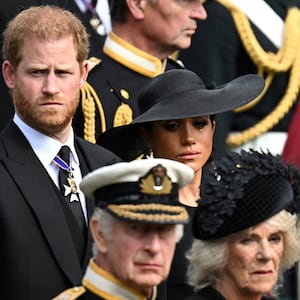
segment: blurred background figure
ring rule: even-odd
[[[288,163],[291,163],[295,165],[300,169],[300,149],[299,145],[300,137],[299,123],[300,117],[300,101],[299,101],[296,108],[291,122],[289,126],[288,136],[283,150],[282,155],[283,159]]]
[[[283,272],[293,266],[300,258],[300,236],[298,215],[300,206],[300,190],[299,186],[300,174],[296,168],[285,165],[279,155],[275,156],[269,153],[242,150],[240,155],[233,151],[215,163],[215,168],[207,177],[207,188],[196,210],[193,221],[193,232],[195,239],[188,255],[189,263],[188,276],[197,293],[187,300],[211,300],[215,299],[242,300],[278,299],[276,285],[280,286]]]
[[[191,42],[191,38],[197,27],[197,20],[202,20],[206,18],[206,12],[199,0],[180,1],[176,0],[111,0],[111,9],[112,30],[106,38],[102,54],[90,60],[91,68],[87,82],[82,89],[81,105],[78,110],[74,120],[74,127],[78,135],[82,136],[87,140],[95,143],[100,134],[110,128],[130,123],[138,114],[136,99],[138,91],[149,79],[170,69],[181,69],[182,65],[170,57],[176,50],[188,48]]]
[[[210,84],[214,82],[218,85],[243,74],[252,73],[262,74],[266,81],[266,87],[264,93],[251,104],[232,112],[218,116],[216,121],[222,120],[215,134],[215,147],[217,155],[225,152],[228,148],[237,150],[241,148],[268,149],[273,153],[281,154],[284,147],[290,122],[299,96],[300,78],[300,17],[300,0],[230,0],[207,0],[204,5],[208,16],[206,20],[198,24],[197,33],[193,36],[191,47],[180,52],[180,58],[188,69],[195,71],[203,79],[206,84]]]
[[[104,42],[105,36],[111,29],[111,25],[109,7],[109,0],[33,0],[13,0],[9,1],[2,1],[0,4],[0,30],[1,38],[0,36],[1,45],[2,47],[2,33],[6,26],[7,22],[22,10],[31,6],[35,6],[47,4],[54,5],[70,10],[72,12],[82,21],[86,28],[89,35],[90,47],[90,57],[98,54],[101,49]],[[11,97],[1,74],[0,83],[0,92],[1,96],[0,107],[0,130],[5,126],[8,121],[13,115],[14,110]]]

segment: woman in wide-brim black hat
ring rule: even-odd
[[[125,160],[131,160],[150,152],[156,157],[172,159],[183,163],[191,167],[195,173],[193,181],[179,192],[179,200],[186,205],[191,217],[200,197],[200,188],[203,167],[210,159],[213,147],[213,138],[215,127],[214,115],[222,112],[229,111],[246,104],[255,99],[262,91],[264,87],[264,80],[256,75],[248,75],[240,77],[224,85],[211,89],[207,88],[196,74],[187,70],[170,70],[152,79],[141,89],[137,99],[139,112],[140,114],[128,125],[116,127],[106,132],[99,137],[98,143],[114,152]],[[168,282],[168,297],[179,300],[182,295],[186,295],[192,290],[184,285],[179,284],[185,282],[185,261],[183,254],[192,241],[190,228],[186,226],[183,240],[178,244]],[[169,283],[174,277],[174,285],[170,293]]]
[[[130,124],[113,128],[101,134],[98,140],[100,144],[116,153],[125,160],[131,160],[136,158],[143,153],[149,148],[145,143],[139,129],[147,124],[158,121],[175,120],[205,116],[213,116],[217,114],[229,111],[242,106],[254,100],[262,91],[264,87],[264,81],[260,76],[252,74],[241,76],[223,85],[209,89],[206,87],[200,77],[191,71],[179,69],[168,71],[150,80],[146,85],[141,88],[137,98],[138,108],[139,114]]]

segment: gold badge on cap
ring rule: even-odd
[[[140,179],[140,182],[141,192],[145,194],[151,194],[155,195],[164,194],[170,194],[172,189],[172,183],[170,179],[167,175],[166,168],[165,168],[160,164],[158,164],[158,165],[152,168],[145,176]]]

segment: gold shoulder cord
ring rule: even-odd
[[[95,138],[96,132],[95,124],[96,108],[96,104],[100,115],[101,128],[103,133],[106,129],[106,124],[105,115],[102,104],[97,95],[94,89],[89,83],[85,82],[81,90],[81,101],[82,109],[84,117],[84,139],[92,143],[96,143],[96,136]]]
[[[106,131],[106,122],[103,107],[93,87],[86,81],[81,88],[81,97],[80,97],[82,109],[84,120],[84,139],[92,143],[96,143],[96,130],[95,126],[96,106],[97,103],[98,110],[100,115],[100,119],[102,131]],[[94,57],[89,57],[87,61],[88,61],[89,72],[95,67],[101,63],[101,59]]]
[[[85,82],[81,89],[81,101],[82,109],[84,120],[84,139],[92,143],[96,143],[96,124],[95,120],[96,116],[96,105],[100,116],[101,128],[101,134],[106,130],[106,121],[105,114],[102,103],[97,94],[94,88],[87,82]],[[133,114],[130,106],[122,102],[116,111],[113,122],[113,126],[119,126],[127,124],[131,122],[133,117]],[[91,57],[88,59],[89,67],[89,72],[96,66],[101,63],[101,59],[95,57]],[[118,95],[115,96],[119,97]]]
[[[100,117],[101,127],[101,134],[106,130],[106,124],[105,113],[103,107],[99,98],[95,90],[89,83],[85,82],[81,90],[81,101],[82,109],[84,116],[84,139],[92,143],[96,143],[96,137],[95,139],[96,133],[95,123],[96,111],[96,104],[98,109]],[[133,117],[132,108],[131,110],[130,106],[122,102],[117,109],[115,113],[113,124],[114,127],[128,124],[132,121]]]
[[[238,113],[245,111],[256,105],[263,97],[270,86],[274,76],[278,73],[290,71],[290,76],[287,88],[285,94],[275,108],[265,117],[255,125],[235,135],[230,135],[225,142],[232,147],[237,147],[255,138],[273,128],[289,111],[297,99],[300,88],[300,24],[300,10],[294,7],[289,9],[285,23],[285,34],[282,48],[276,54],[264,51],[258,42],[251,28],[250,22],[243,12],[241,11],[228,0],[216,0],[230,11],[235,23],[242,42],[247,52],[253,61],[257,66],[259,75],[264,76],[266,84],[263,93],[250,103],[234,111]]]

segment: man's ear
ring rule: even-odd
[[[147,1],[143,0],[125,0],[127,1],[127,5],[130,12],[134,17],[134,18],[139,19],[143,19],[144,17],[144,8],[147,3]]]
[[[88,60],[84,60],[81,67],[81,72],[80,85],[80,89],[83,86],[88,76],[89,70],[89,62]]]
[[[11,63],[10,61],[5,60],[2,65],[2,70],[3,78],[6,84],[9,89],[13,89],[15,86],[15,72],[14,68]]]
[[[98,222],[99,222],[97,218],[93,217],[92,217],[89,224],[89,228],[91,232],[94,242],[96,245],[99,252],[103,253],[107,253],[108,249],[108,241],[103,234],[103,233],[100,228]]]

